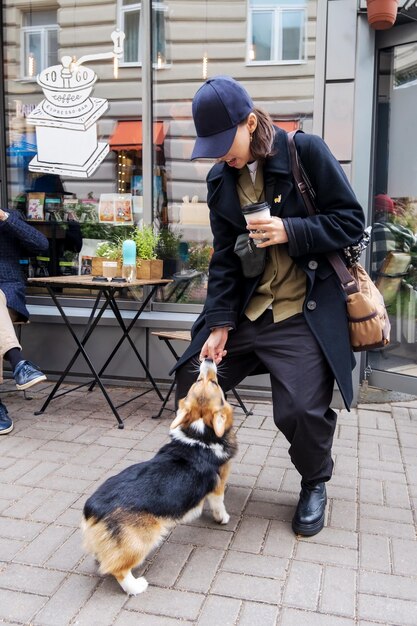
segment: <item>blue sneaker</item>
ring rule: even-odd
[[[0,401],[0,435],[7,434],[13,430],[13,420],[9,417],[7,409],[5,405]]]
[[[25,360],[21,360],[15,367],[13,375],[18,389],[23,390],[43,381],[46,380],[46,376],[41,372],[39,368],[29,361]]]

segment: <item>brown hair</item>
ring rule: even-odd
[[[255,160],[258,159],[264,159],[272,154],[273,154],[273,146],[275,134],[273,122],[269,114],[262,109],[256,108],[253,111],[257,118],[257,126],[252,136],[252,140],[250,146],[250,151]]]

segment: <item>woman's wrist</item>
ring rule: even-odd
[[[9,213],[1,209],[0,210],[0,221],[6,221],[8,219],[9,215]]]

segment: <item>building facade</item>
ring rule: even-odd
[[[156,2],[73,0],[57,2],[7,0],[2,7],[2,82],[4,110],[2,121],[1,204],[19,208],[58,245],[54,258],[22,259],[22,267],[31,274],[88,272],[99,242],[126,238],[135,224],[151,224],[160,233],[159,254],[166,258],[166,273],[185,284],[185,290],[161,289],[137,331],[136,341],[147,348],[151,369],[158,378],[167,378],[171,357],[149,337],[149,328],[189,328],[204,300],[211,241],[204,179],[211,164],[189,161],[195,134],[191,113],[192,96],[205,78],[226,73],[242,82],[258,106],[268,110],[276,124],[287,129],[299,128],[322,136],[341,163],[367,215],[368,224],[386,224],[392,236],[403,228],[417,234],[416,200],[412,133],[410,124],[417,57],[416,3],[401,2],[395,25],[387,31],[374,31],[368,24],[365,1],[346,0],[171,0]],[[358,388],[365,371],[374,385],[411,392],[416,376],[415,311],[417,280],[412,268],[413,244],[411,236],[406,243],[391,243],[391,265],[377,267],[393,322],[393,341],[388,351],[362,355],[355,374]],[[62,370],[67,339],[45,293],[29,290],[33,323],[29,329],[35,349],[46,342],[50,348],[39,364],[50,372]],[[80,327],[91,305],[91,298],[68,296]],[[75,221],[84,241],[79,254],[64,244]],[[268,389],[268,380],[254,377],[244,383],[258,393]],[[122,362],[114,365],[114,379],[130,377],[130,364]],[[131,310],[140,294],[122,294],[124,310]],[[385,197],[383,216],[376,214],[375,196]],[[101,331],[106,340],[115,332],[110,320]],[[371,270],[373,248],[369,247],[366,262]]]

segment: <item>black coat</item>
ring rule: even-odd
[[[360,239],[364,229],[364,214],[340,165],[319,136],[297,133],[296,138],[297,149],[315,191],[319,214],[309,217],[303,202],[294,185],[286,131],[278,129],[275,138],[275,154],[265,160],[264,169],[265,196],[271,207],[271,214],[283,218],[288,236],[288,253],[307,276],[307,289],[303,310],[305,318],[320,346],[333,372],[345,403],[349,407],[353,396],[351,371],[355,363],[349,340],[346,313],[346,298],[339,281],[325,256],[326,252],[342,249]],[[236,170],[223,163],[217,163],[210,171],[207,178],[211,226],[214,238],[214,251],[210,265],[207,296],[204,308],[192,329],[192,342],[177,363],[175,369],[191,357],[199,353],[210,332],[211,327],[223,325],[236,328],[261,277],[245,278],[242,273],[239,259],[233,251],[237,236],[247,231],[236,188]]]

